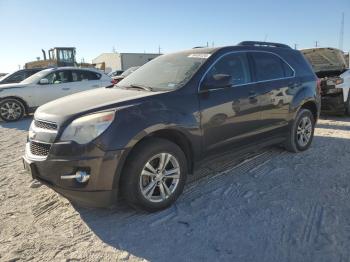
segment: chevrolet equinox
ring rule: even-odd
[[[108,206],[113,204],[120,195],[131,206],[153,212],[168,207],[177,199],[183,190],[187,174],[192,174],[196,162],[214,152],[228,148],[241,151],[251,147],[281,144],[292,153],[307,150],[312,142],[315,124],[318,118],[320,109],[319,82],[311,67],[302,54],[286,45],[274,43],[245,41],[235,46],[215,48],[199,48],[160,56],[146,64],[114,86],[74,94],[48,103],[38,108],[30,128],[23,161],[25,168],[32,176],[73,201],[95,206]]]

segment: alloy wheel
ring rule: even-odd
[[[0,108],[0,113],[2,118],[5,120],[11,121],[12,120],[16,120],[20,118],[23,112],[23,110],[20,104],[15,101],[10,101],[3,103]]]
[[[161,153],[154,156],[146,162],[141,172],[139,185],[140,185],[141,192],[144,198],[151,202],[162,202],[169,198],[174,193],[178,186],[180,179],[181,172],[180,171],[180,166],[178,161],[172,154],[166,153]]]
[[[298,126],[297,129],[297,139],[299,146],[305,147],[309,142],[311,138],[312,134],[312,123],[311,119],[307,116],[304,116],[300,121]]]

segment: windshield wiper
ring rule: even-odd
[[[152,88],[142,85],[134,84],[132,84],[126,87],[127,88],[131,88],[140,89],[148,91],[152,91]]]

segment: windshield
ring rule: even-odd
[[[140,67],[132,67],[128,69],[121,74],[122,77],[125,77],[129,75],[138,69]]]
[[[53,70],[51,69],[45,69],[47,70],[38,71],[40,72],[36,73],[22,81],[21,83],[28,84],[40,82],[38,81],[45,76],[50,72]]]
[[[0,77],[0,81],[4,80],[6,78],[12,74],[13,73],[9,73]]]
[[[115,86],[117,87],[144,86],[148,87],[155,91],[160,90],[174,90],[184,85],[194,74],[210,55],[211,54],[202,54],[186,52],[180,52],[182,53],[177,53],[159,56],[138,69],[120,82]]]

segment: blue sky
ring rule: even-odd
[[[235,44],[243,40],[265,40],[286,43],[291,45],[298,44],[298,48],[314,47],[316,39],[320,46],[327,46],[338,47],[341,18],[341,13],[345,12],[344,50],[350,50],[350,0],[317,1],[287,0],[242,1],[224,0],[207,1],[163,0],[105,1],[61,0],[57,1],[45,0],[0,0],[0,72],[6,72],[17,69],[19,65],[23,66],[25,62],[35,60],[37,56],[41,56],[41,48],[48,49],[55,46],[75,46],[77,50],[77,60],[84,58],[87,63],[103,52],[111,52],[114,46],[118,52],[158,52],[158,46],[161,45],[161,52],[166,53],[175,51],[213,43],[218,46]]]

